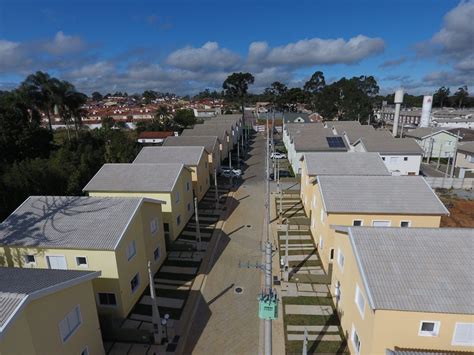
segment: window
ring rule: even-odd
[[[382,160],[385,161],[385,157],[382,157]]]
[[[175,203],[178,203],[180,199],[180,197],[179,192],[176,192],[175,195]]]
[[[129,261],[135,256],[136,252],[136,244],[134,239],[128,246],[126,252],[127,256],[127,260]]]
[[[98,296],[99,304],[105,306],[114,306],[117,304],[116,299],[116,297],[114,293],[98,293]]]
[[[421,321],[420,326],[419,332],[419,336],[437,336],[439,332],[439,330],[440,322],[434,321]]]
[[[344,257],[344,256],[340,249],[338,249],[338,258],[337,258],[339,266],[341,270],[342,271],[343,271],[345,258]]]
[[[404,157],[404,161],[408,161],[408,157]]]
[[[165,223],[163,224],[164,230],[164,232],[168,233],[169,231],[169,223]]]
[[[352,326],[352,332],[351,337],[352,343],[355,349],[357,354],[361,354],[360,353],[361,344],[360,339],[356,331],[354,326]]]
[[[158,230],[158,226],[156,218],[155,218],[150,221],[150,230],[151,234],[155,234],[157,231]]]
[[[394,164],[397,163],[398,163],[399,159],[399,157],[390,157],[390,163]]]
[[[334,248],[330,249],[330,258],[329,256],[330,260],[332,260],[334,259],[334,249],[332,249]]]
[[[67,341],[74,332],[78,329],[82,322],[80,310],[80,306],[78,304],[73,310],[69,312],[63,320],[59,323],[59,327],[61,338],[63,342]]]
[[[400,227],[401,227],[405,228],[410,227],[411,223],[410,221],[401,221],[400,223]]]
[[[208,164],[209,163],[205,162],[205,168],[208,168]]]
[[[474,346],[474,323],[456,323],[453,336],[452,345],[467,346]]]
[[[158,246],[154,251],[154,259],[155,261],[159,260],[160,256],[160,249]]]
[[[190,212],[191,210],[191,203],[188,203],[187,206],[187,211]]]
[[[176,222],[178,227],[181,223],[181,216],[179,216],[181,215],[177,216]]]
[[[137,273],[132,279],[130,282],[131,288],[132,293],[137,289],[140,283],[139,273]]]
[[[355,298],[355,302],[360,313],[362,318],[364,318],[365,304],[365,300],[363,295],[358,285],[356,284]]]
[[[189,191],[190,189],[190,183],[188,182],[186,182],[186,191]],[[178,195],[178,202],[179,200],[179,193]]]
[[[320,250],[322,250],[324,245],[324,241],[322,237],[323,236],[320,236],[319,243]]]
[[[315,208],[317,204],[316,194],[315,196],[314,194],[313,201],[313,207]]]
[[[353,226],[361,226],[363,225],[363,221],[361,220],[353,220]]]
[[[88,347],[86,347],[82,350],[81,355],[89,355]]]
[[[372,222],[372,226],[375,227],[390,227],[391,223],[390,221],[381,221],[373,220]]]
[[[84,256],[78,256],[80,257],[76,257],[76,263],[78,267],[88,267],[88,265],[87,258]]]
[[[24,258],[26,264],[36,264],[36,259],[34,255],[25,255]]]

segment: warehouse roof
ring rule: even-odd
[[[317,176],[326,212],[334,213],[375,213],[421,215],[447,215],[448,211],[424,179],[420,176]]]
[[[136,163],[132,164],[104,164],[92,179],[88,183],[82,191],[116,191],[139,192],[168,192],[172,191],[177,180],[183,169],[186,169],[183,164],[145,164]]]
[[[387,169],[383,161],[378,153],[362,153],[350,152],[343,154],[332,152],[318,152],[316,153],[305,153],[302,159],[306,167],[307,174],[311,176],[320,175],[391,175]]]
[[[93,279],[100,276],[101,272],[96,272],[64,270],[18,268],[0,267],[0,339],[8,326],[21,311],[30,301],[61,290]]]
[[[130,221],[134,218],[140,205],[145,201],[156,203],[161,203],[161,201],[141,198],[95,197],[62,196],[31,196],[24,201],[22,205],[0,224],[0,245],[47,248],[85,249],[100,250],[115,250]]]
[[[160,146],[158,147],[143,147],[133,162],[134,163],[156,164],[167,163],[176,163],[183,164],[187,166],[194,166],[198,165],[204,153],[204,146]]]
[[[474,229],[468,228],[388,228],[350,227],[349,232],[351,243],[372,309],[379,309],[421,312],[474,314],[474,275],[472,271],[474,267]]]
[[[416,142],[413,138],[389,138],[385,136],[380,136],[368,135],[370,136],[363,137],[356,141],[353,145],[362,144],[367,152],[377,152],[381,154],[392,154],[419,155],[423,154],[422,148]]]
[[[166,138],[164,142],[163,141],[163,146],[203,146],[208,153],[212,153],[218,146],[219,140],[217,136],[175,136]]]

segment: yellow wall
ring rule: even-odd
[[[19,355],[30,354],[35,355],[64,354],[80,354],[87,346],[90,354],[104,354],[104,351],[91,282],[85,282],[80,284],[34,300],[25,307],[20,315],[6,332],[5,337],[0,344],[0,353],[7,355]],[[72,335],[63,343],[59,331],[59,324],[64,318],[77,305],[79,305],[82,319],[82,323]]]
[[[474,347],[458,346],[451,345],[454,333],[455,322],[464,323],[474,323],[474,315],[465,315],[387,310],[379,310],[373,311],[370,306],[364,285],[352,251],[348,235],[343,233],[336,233],[334,245],[336,251],[330,290],[336,305],[335,291],[336,283],[340,282],[341,297],[337,307],[340,315],[341,325],[346,335],[351,353],[356,353],[351,338],[352,325],[354,326],[361,341],[361,354],[385,354],[385,349],[408,348],[459,351],[474,351]],[[434,337],[420,336],[419,332],[421,321],[440,321],[439,335]],[[365,304],[364,318],[362,317],[355,302],[356,283],[364,296]],[[342,271],[337,261],[338,248],[342,251],[344,258],[344,266]]]
[[[315,180],[316,176],[308,176],[307,174],[306,165],[304,161],[302,164],[300,183],[301,188],[300,195],[305,212],[308,217],[311,212],[311,206],[314,194],[316,190],[316,185],[310,181]]]
[[[410,221],[410,227],[432,227],[437,228],[440,226],[441,216],[407,215],[369,214],[344,214],[324,213],[323,223],[321,220],[321,213],[322,203],[321,194],[317,184],[312,198],[307,200],[311,206],[311,231],[316,244],[317,244],[323,266],[327,270],[329,263],[333,262],[329,258],[331,249],[334,248],[334,230],[330,228],[331,225],[348,226],[352,226],[354,220],[363,220],[363,226],[371,226],[374,220],[390,220],[392,227],[399,227],[401,221]],[[323,239],[323,248],[320,247],[320,239]],[[316,197],[316,205],[314,206],[313,201],[315,195]]]
[[[209,188],[210,184],[210,180],[209,175],[210,170],[206,151],[204,152],[197,166],[188,167],[192,170],[192,175],[193,187],[199,202],[201,200]]]

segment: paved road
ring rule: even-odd
[[[257,134],[247,161],[248,167],[244,172],[242,185],[237,188],[234,194],[234,200],[230,201],[232,212],[225,223],[219,245],[215,263],[206,280],[197,312],[192,325],[192,329],[185,348],[185,353],[202,354],[259,354],[259,342],[260,322],[258,316],[257,296],[260,290],[261,274],[259,270],[255,269],[239,268],[239,261],[255,263],[261,261],[260,243],[262,236],[262,227],[264,216],[264,158],[265,140],[263,136]],[[237,295],[234,291],[235,287],[243,287],[243,293]]]

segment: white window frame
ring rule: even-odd
[[[440,323],[440,321],[426,320],[424,320],[420,321],[418,336],[433,337],[435,337],[439,335]],[[432,331],[424,331],[423,332],[422,327],[424,323],[433,323],[434,325],[434,330]]]
[[[324,210],[322,207],[321,211],[320,220],[321,218],[321,223],[324,223]]]
[[[158,222],[156,218],[153,218],[150,222],[150,232],[153,236],[154,235],[157,233],[158,229]]]
[[[351,337],[351,341],[354,348],[356,354],[360,354],[361,352],[361,340],[359,335],[356,330],[354,325],[352,323]],[[355,336],[356,334],[359,342],[359,347],[357,348],[355,341]]]
[[[75,334],[82,324],[83,323],[82,316],[80,309],[80,305],[78,303],[72,310],[67,313],[63,319],[59,322],[58,326],[61,339],[62,343],[66,342]],[[71,329],[70,327],[68,318],[73,312],[76,313],[78,319],[78,323]],[[68,333],[66,334],[62,334],[61,325],[61,324],[66,321],[66,325],[68,326]]]
[[[365,298],[358,284],[356,284],[355,295],[354,301],[356,304],[362,319],[364,319],[365,309]],[[363,309],[359,308],[361,307],[359,303],[359,297],[363,302]]]
[[[388,222],[388,226],[382,227],[383,228],[391,227],[391,221],[389,220],[372,220],[372,227],[374,227],[374,223],[377,222]]]
[[[131,281],[136,277],[137,277],[137,281],[138,281],[136,285],[135,289],[130,289],[132,294],[136,292],[139,288],[141,283],[140,273],[139,272],[135,274],[130,281],[130,287],[131,285]]]
[[[63,257],[66,262],[66,269],[63,270],[68,270],[68,265],[67,260],[65,256],[66,255],[54,254],[45,254],[45,258],[46,264],[47,265],[49,269],[51,269],[50,264],[49,256],[50,257]]]
[[[471,342],[460,342],[455,340],[456,335],[456,331],[460,325],[466,325],[472,327],[474,330],[474,323],[460,322],[456,322],[455,325],[453,332],[452,345],[461,346],[474,346],[474,340],[473,338]]]
[[[32,254],[25,254],[24,257],[24,261],[25,265],[34,266],[38,265],[37,264],[36,260],[36,256]],[[34,260],[34,261],[31,262],[26,259],[30,256],[32,256]]]
[[[87,256],[79,255],[80,256],[75,256],[76,266],[82,268],[88,268],[88,260]],[[85,264],[79,264],[78,259],[79,258],[85,258],[86,262]]]
[[[127,260],[129,261],[133,259],[133,258],[136,254],[136,244],[135,240],[132,240],[127,246],[126,252]],[[132,248],[133,249],[133,253],[132,254],[132,250],[131,252]],[[130,247],[133,246],[133,248]]]
[[[316,208],[317,204],[317,200],[316,193],[313,197],[313,202],[312,200],[313,206],[313,208]]]
[[[400,227],[403,228],[407,228],[411,227],[411,221],[407,220],[401,220],[400,223]],[[408,223],[408,226],[406,227],[402,227],[402,223],[404,222]]]
[[[353,219],[352,224],[352,226],[356,226],[354,224],[354,222],[359,221],[361,222],[360,226],[364,226],[362,225],[364,224],[362,219]]]
[[[340,248],[338,248],[337,258],[337,262],[341,271],[342,273],[344,269],[345,260],[345,257]],[[341,262],[341,255],[342,257],[342,265]]]
[[[118,305],[117,299],[117,295],[113,292],[97,292],[96,295],[97,305],[99,305],[101,307],[105,307],[116,308]],[[100,302],[100,298],[99,294],[101,293],[106,294],[113,294],[115,297],[116,304],[115,305],[111,304],[103,304]]]

